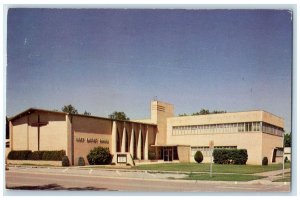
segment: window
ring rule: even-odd
[[[216,124],[197,125],[177,126],[173,126],[172,129],[172,135],[182,135],[203,134],[213,134],[211,133],[221,134],[243,132],[257,132],[261,131],[267,133],[280,136],[283,136],[283,129],[279,127],[277,127],[273,125],[262,122],[247,122],[243,123],[238,123]]]
[[[252,130],[252,123],[251,122],[249,123],[245,123],[245,131],[247,132],[251,132]]]
[[[245,130],[245,124],[243,123],[239,123],[238,126],[238,132],[244,132]]]

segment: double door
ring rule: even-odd
[[[173,148],[171,147],[164,147],[163,150],[163,157],[164,161],[173,161]]]

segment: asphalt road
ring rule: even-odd
[[[94,170],[80,170],[65,168],[60,169],[42,168],[44,169],[24,167],[25,168],[10,168],[10,170],[6,172],[6,187],[8,188],[8,192],[15,190],[62,190],[75,191],[79,190],[102,191],[119,191],[142,192],[248,192],[289,192],[290,188],[290,184],[279,183],[265,184],[257,183],[223,182],[197,181],[173,180],[158,177],[150,174],[143,176],[137,172],[132,172],[134,176],[122,175],[126,173],[117,170],[108,172],[100,169]],[[109,174],[116,174],[116,177]]]

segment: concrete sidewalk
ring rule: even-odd
[[[283,170],[275,170],[277,171],[272,171],[264,172],[253,174],[254,175],[262,176],[266,176],[265,178],[258,180],[254,180],[258,182],[260,181],[261,182],[266,182],[266,181],[270,182],[283,178],[282,175]],[[285,169],[284,172],[285,173],[291,172],[290,167],[289,169]]]
[[[119,169],[92,168],[84,167],[50,167],[24,166],[12,167],[11,165],[9,172],[35,173],[57,174],[69,175],[88,176],[111,177],[115,178],[140,179],[146,180],[169,181],[190,182],[213,183],[242,184],[258,184],[277,185],[281,185],[285,183],[276,183],[272,182],[272,179],[267,176],[266,178],[250,181],[222,181],[200,180],[181,180],[188,176],[188,172],[176,172],[158,171],[152,172],[154,171],[141,170]],[[278,174],[280,170],[276,171],[270,172],[264,172],[265,175],[270,175]],[[206,173],[205,171],[201,173]]]

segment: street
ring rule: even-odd
[[[78,190],[107,191],[119,191],[142,192],[289,192],[290,188],[289,183],[273,183],[245,182],[198,181],[176,180],[169,179],[174,176],[177,177],[183,176],[179,174],[152,174],[145,172],[131,172],[119,170],[88,169],[68,168],[42,168],[20,167],[9,167],[11,168],[6,173],[6,186],[8,189],[21,190],[63,190],[74,191]]]

